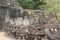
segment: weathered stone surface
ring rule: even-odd
[[[59,40],[60,39],[59,35],[60,37],[60,31],[59,33],[60,29],[60,24],[49,24],[47,28],[45,29],[47,36],[49,40]]]
[[[57,22],[57,17],[55,12],[54,11],[49,14],[47,18],[44,16],[46,16],[44,11],[38,10],[32,10],[28,11],[23,9],[24,10],[19,9],[19,6],[15,0],[0,0],[0,29],[4,29],[2,30],[5,31],[8,36],[15,38],[19,40],[41,40],[45,39],[46,34],[48,36],[46,37],[50,40],[60,40],[60,28],[59,30],[60,26]]]
[[[48,21],[49,25],[51,23],[57,23],[57,16],[55,12],[54,11],[52,12],[48,15]]]
[[[7,24],[3,25],[5,26],[4,29],[6,33],[7,35],[8,33],[8,36],[18,39],[22,39],[23,40],[23,39],[27,40],[34,40],[36,36],[37,37],[41,37],[41,35],[45,35],[44,32],[44,27],[43,29],[42,25],[35,25],[31,26],[33,25],[25,26],[21,26],[23,25],[19,26]],[[37,38],[40,39],[42,38]],[[23,38],[23,37],[24,37],[25,38]]]
[[[18,5],[16,1],[17,0],[0,0],[0,6],[7,6],[14,7],[18,7]]]

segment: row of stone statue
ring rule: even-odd
[[[5,34],[16,39],[17,40],[48,40],[46,39],[51,40],[60,40],[60,25],[57,21],[57,17],[55,12],[53,10],[50,14],[46,15],[46,13],[41,11],[40,9],[39,11],[37,10],[31,11],[30,13],[25,10],[25,11],[22,10],[18,8],[20,6],[18,5],[17,4],[15,0],[0,0],[0,29],[1,29],[7,33]]]
[[[8,36],[12,37],[18,40],[60,40],[60,38],[59,37],[60,35],[59,35],[60,33],[59,33],[60,30],[59,29],[60,28],[60,24],[59,23],[57,23],[57,18],[55,13],[51,13],[49,15],[45,17],[45,14],[44,13],[40,13],[38,14],[39,16],[37,16],[37,14],[30,14],[25,16],[18,17],[14,18],[14,20],[12,20],[16,22],[15,19],[17,19],[18,22],[20,22],[21,21],[23,23],[23,20],[25,21],[25,25],[23,25],[21,24],[21,25],[17,25],[13,23],[13,24],[12,23],[6,23],[6,24],[4,24],[3,29],[6,32],[6,34],[8,34]],[[32,24],[29,23],[30,24],[26,23],[28,20],[34,19],[33,20],[36,20],[34,22],[32,21],[32,22],[31,21],[28,21],[31,22]],[[11,19],[13,19],[12,17]],[[23,19],[23,20],[20,20]],[[39,14],[41,14],[39,15]],[[40,15],[42,15],[40,16]],[[22,17],[22,18],[21,18]],[[26,18],[25,18],[26,17]],[[30,17],[31,17],[31,18]],[[18,19],[17,18],[18,18]],[[20,19],[21,18],[21,19]],[[29,18],[30,18],[30,19]],[[37,20],[38,19],[38,20]],[[18,21],[19,20],[19,21]],[[26,21],[25,21],[26,20]]]
[[[17,15],[17,14],[14,14],[13,15],[11,14],[11,16],[9,22],[10,22],[10,24],[16,24],[16,25],[34,25],[34,24],[48,24],[49,23],[50,24],[50,23],[57,23],[57,17],[56,14],[52,12],[49,15],[45,15],[45,13],[44,12],[39,12],[39,11],[35,13],[33,12],[31,14],[28,13],[29,12],[23,11],[23,12]],[[38,12],[39,12],[39,13]]]

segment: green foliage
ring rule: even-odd
[[[17,0],[20,6],[24,7],[22,8],[28,8],[26,9],[31,8],[29,9],[33,8],[33,6],[32,1],[24,0]]]
[[[60,22],[60,0],[46,0],[47,6],[46,4],[47,8],[46,6],[45,11],[47,11],[47,13],[51,11],[55,11],[57,15],[58,22]]]
[[[20,5],[21,6],[23,7],[21,8],[30,9],[43,9],[47,12],[45,13],[49,13],[51,11],[55,11],[57,14],[58,20],[60,23],[60,0],[17,0],[17,1]]]
[[[45,4],[44,1],[45,0],[17,0],[17,2],[18,2],[21,7],[22,5],[22,8],[29,9],[41,9],[45,7],[43,5]]]

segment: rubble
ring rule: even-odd
[[[5,31],[7,35],[8,33],[8,36],[21,40],[20,39],[24,40],[22,39],[29,40],[34,40],[36,38],[34,37],[41,37],[42,35],[45,36],[44,32],[44,28],[39,26],[42,26],[40,25],[35,26],[37,25],[35,25],[31,26],[33,25],[26,26],[26,27],[21,25],[21,26],[12,25],[8,24],[9,25],[4,25],[5,27],[4,26],[4,31]],[[21,39],[21,37],[22,37],[22,38]],[[23,37],[24,37],[24,38],[23,39]],[[42,38],[39,38],[40,39]],[[38,40],[38,38],[37,39]]]
[[[26,11],[28,10],[23,10],[19,9],[19,4],[18,6],[15,0],[1,0],[3,1],[0,0],[0,29],[3,31],[5,31],[6,35],[10,37],[15,38],[17,40],[60,40],[60,32],[59,34],[60,30],[60,25],[57,21],[57,17],[55,12],[54,11],[49,14],[47,18],[44,16],[46,16],[44,11],[38,10],[32,10],[29,12]],[[5,2],[4,3],[4,1],[5,1]]]

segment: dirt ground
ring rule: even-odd
[[[0,32],[0,40],[15,40],[15,39],[5,36],[5,32]]]

